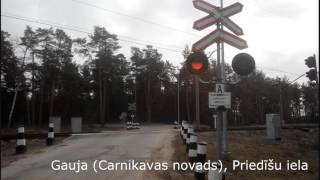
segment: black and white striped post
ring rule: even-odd
[[[180,128],[180,135],[183,141],[183,136],[185,123],[185,120],[183,120]]]
[[[176,121],[174,121],[174,129],[178,129],[179,127],[179,123]]]
[[[206,159],[207,147],[207,143],[205,142],[199,142],[197,145],[197,162],[199,162],[203,164],[205,163]],[[205,178],[205,171],[202,169],[196,169],[194,175],[195,179],[198,180],[204,180]]]
[[[136,129],[136,127],[137,127],[135,122],[133,122],[131,123],[132,129]]]
[[[183,144],[186,144],[187,137],[187,133],[188,127],[189,126],[186,122],[184,125],[183,132]]]
[[[188,154],[188,151],[190,147],[189,148],[190,144],[190,136],[193,132],[194,134],[194,130],[192,125],[190,125],[187,129],[187,134],[186,147],[186,151]]]
[[[52,145],[54,142],[54,123],[50,122],[52,123],[49,123],[48,136],[46,142],[47,145]]]
[[[140,127],[140,123],[136,122],[137,123],[133,122],[130,124],[132,125],[132,129],[140,129],[139,125]]]
[[[26,146],[25,131],[24,126],[22,125],[18,127],[17,139],[16,150],[16,154],[20,154],[25,153],[27,149]]]
[[[131,121],[127,121],[126,125],[126,129],[132,129]]]
[[[184,137],[182,137],[183,133],[183,123],[180,127],[180,131],[179,131],[181,139]]]
[[[189,148],[188,153],[189,161],[192,163],[197,161],[197,135],[193,133],[191,135],[190,133]]]

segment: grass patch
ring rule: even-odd
[[[246,180],[281,180],[302,180],[315,180],[319,178],[319,147],[318,128],[311,132],[304,132],[300,130],[290,129],[286,130],[282,130],[282,139],[278,141],[271,140],[266,138],[265,131],[228,131],[228,150],[231,152],[229,160],[225,161],[224,164],[228,169],[228,173],[226,175],[226,179],[231,180],[237,180],[241,179]],[[233,160],[238,160],[243,161],[247,160],[255,162],[262,160],[273,159],[274,162],[282,162],[282,171],[248,171],[232,170],[232,164]],[[208,143],[207,150],[207,160],[216,160],[216,132],[198,132],[198,141],[205,141]],[[172,160],[182,162],[187,160],[185,148],[179,135],[178,134],[172,143],[175,154]],[[286,164],[287,160],[298,162],[296,161],[300,160],[308,163],[308,171],[290,171],[286,170]],[[176,172],[185,180],[194,178],[192,172]]]

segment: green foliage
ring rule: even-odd
[[[17,83],[22,80],[22,73],[19,67],[19,62],[17,58],[14,53],[14,50],[11,43],[10,44],[9,39],[10,35],[8,33],[1,30],[1,59],[0,63],[1,71],[1,88],[15,88]]]
[[[316,81],[317,79],[317,70],[313,68],[311,69],[307,72],[306,73],[306,77],[308,77],[310,81]]]
[[[316,66],[316,61],[314,56],[312,56],[308,57],[306,60],[305,58],[305,63],[308,67],[309,68],[315,68]]]

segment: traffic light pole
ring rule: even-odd
[[[216,135],[217,141],[216,139],[217,145],[217,158],[218,160],[222,160],[222,126],[223,114],[221,111],[217,111],[217,116],[216,127],[217,137]],[[221,73],[222,69],[221,71],[220,57],[221,59],[220,52],[221,52],[220,45],[220,41],[221,43],[220,39],[217,43],[217,73],[216,71],[217,81],[218,83],[222,83]],[[220,23],[217,23],[217,29],[220,29]]]
[[[318,90],[317,91],[318,93],[319,87],[319,79],[318,74],[319,72],[317,68],[317,63],[315,53],[314,56],[315,63],[316,77],[316,88],[318,88]],[[315,97],[316,95],[316,104],[317,108],[316,106],[317,111],[315,112],[318,112],[317,115],[319,118],[319,95],[320,94],[316,93]]]
[[[195,113],[196,111],[196,125],[195,129],[199,129],[200,127],[200,116],[199,101],[199,75],[198,75],[193,76],[195,77],[195,95],[196,109]]]
[[[316,74],[316,83],[318,88],[319,84],[319,80],[318,73],[319,73],[317,67],[317,63],[315,53],[314,55],[315,64]]]
[[[179,82],[180,84],[179,79],[179,74],[177,77],[177,112],[178,112],[177,116],[178,120],[178,124],[180,124],[180,86]]]
[[[228,124],[227,118],[227,114],[225,110],[222,115],[222,152],[223,158],[226,158],[228,154],[227,145],[227,122]],[[221,80],[224,85],[226,80],[225,75],[225,70],[224,53],[224,44],[221,40]],[[220,4],[222,10],[223,7],[223,0],[220,0]],[[221,28],[223,31],[223,27],[221,24]],[[226,87],[225,88],[226,90]]]

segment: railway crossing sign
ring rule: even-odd
[[[237,35],[243,35],[243,30],[239,26],[229,19],[229,17],[242,11],[243,5],[240,3],[235,3],[222,9],[213,5],[202,0],[193,0],[193,4],[195,8],[210,14],[194,22],[193,28],[197,30],[202,30],[216,23],[220,23],[229,29],[234,35],[228,32],[218,29],[209,34],[194,44],[192,50],[195,51],[203,51],[207,47],[216,42],[221,41],[228,43],[230,45],[235,47],[239,49],[243,49],[248,47],[246,41],[236,36]]]
[[[195,51],[201,51],[203,50],[212,44],[221,40],[239,49],[244,49],[248,47],[246,41],[228,32],[224,31],[220,29],[216,29],[216,30],[212,32],[195,43],[192,48]]]
[[[231,107],[231,93],[229,92],[225,92],[225,89],[224,84],[216,84],[216,92],[209,92],[208,94],[209,99],[208,104],[209,104],[209,108],[215,108],[213,109],[220,107],[218,106],[223,106],[228,109],[232,108]]]
[[[217,7],[206,2],[201,0],[195,0],[197,1],[193,1],[193,3],[194,7],[209,14],[209,15],[206,16],[194,22],[194,24],[193,28],[197,30],[201,30],[212,25],[216,23],[220,20],[222,24],[228,28],[230,30],[237,35],[243,35],[243,30],[236,24],[231,20],[228,18],[231,16],[242,11],[243,5],[238,2],[226,7],[221,10]]]

